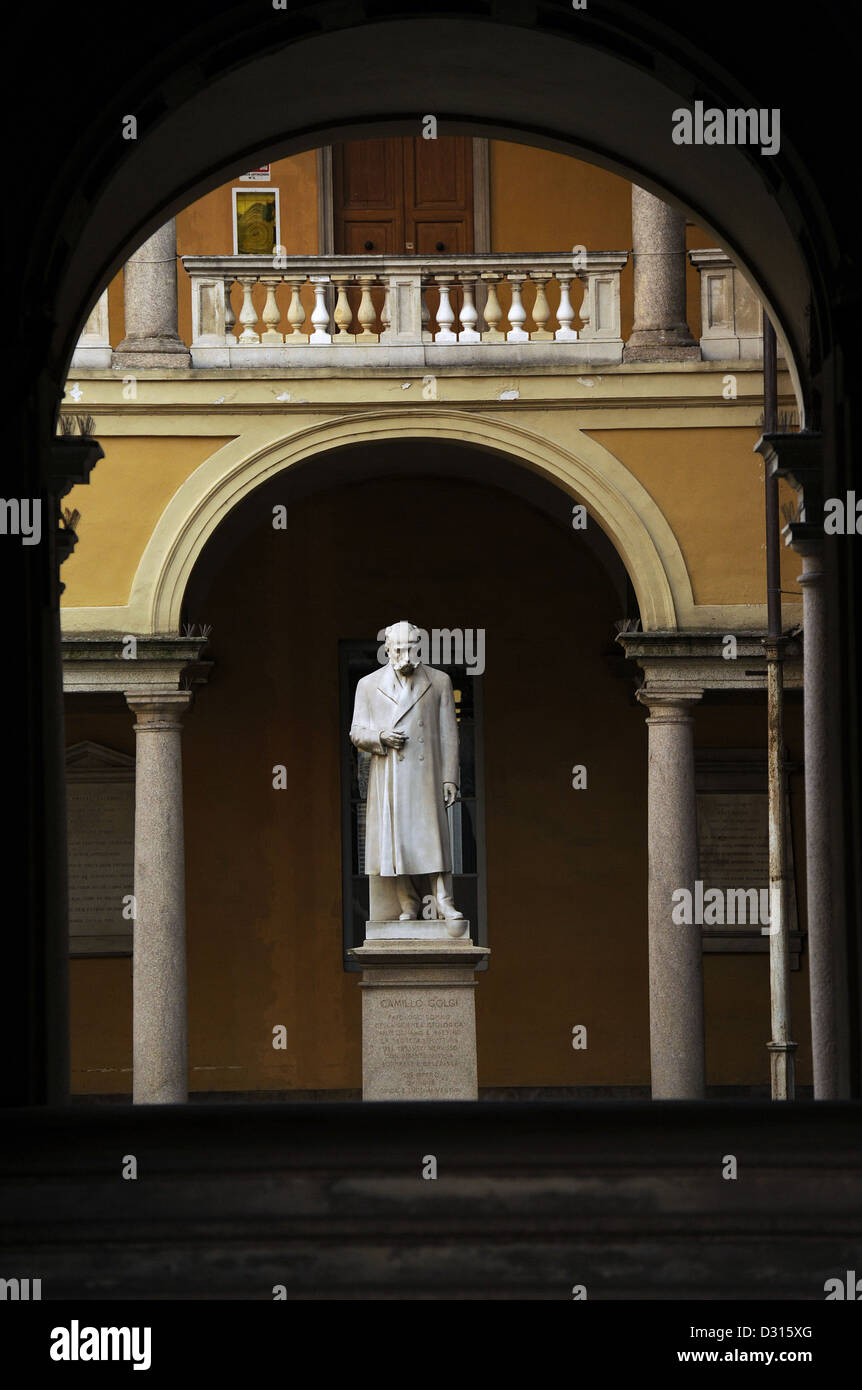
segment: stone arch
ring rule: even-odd
[[[479,413],[418,408],[409,411],[379,410],[347,415],[302,429],[288,438],[243,434],[222,447],[191,474],[172,497],[154,529],[136,570],[127,606],[114,608],[70,608],[63,611],[66,630],[131,631],[141,634],[177,634],[185,588],[197,558],[220,523],[240,501],[276,474],[310,457],[351,444],[424,438],[457,442],[504,454],[533,470],[583,503],[611,540],[629,574],[636,593],[645,630],[670,630],[691,625],[695,607],[691,583],[679,544],[666,518],[645,488],[607,448],[580,432],[575,448],[564,448],[529,429]]]

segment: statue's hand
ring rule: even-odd
[[[383,731],[380,736],[382,745],[397,749],[401,749],[406,741],[407,736],[401,733],[390,731]]]
[[[453,804],[457,798],[458,789],[455,783],[447,782],[443,784],[444,802],[447,807]]]

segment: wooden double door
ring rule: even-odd
[[[333,146],[333,196],[334,246],[335,254],[376,254],[410,255],[462,254],[474,251],[472,140],[468,137],[441,137],[435,140],[402,137],[353,141]]]

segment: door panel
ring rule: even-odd
[[[356,141],[333,146],[333,176],[335,251],[341,254],[441,254],[437,245],[442,242],[445,252],[457,254],[473,250],[472,142],[469,137],[441,137],[434,141],[407,137]]]
[[[335,250],[337,254],[358,254],[366,250],[365,241],[374,243],[368,254],[395,253],[401,248],[403,241],[403,164],[402,141],[396,138],[355,141],[333,146],[333,177]]]
[[[338,245],[338,252],[344,254],[365,254],[373,255],[398,253],[401,249],[396,240],[396,232],[392,221],[345,221],[343,232],[342,244]]]
[[[414,234],[416,253],[424,256],[440,254],[457,254],[467,251],[464,222],[416,221]]]

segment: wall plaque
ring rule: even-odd
[[[128,915],[128,899],[134,892],[134,834],[135,758],[91,742],[81,742],[66,750],[70,955],[128,955],[132,949],[132,920]]]
[[[696,749],[696,791],[698,846],[698,876],[705,892],[710,888],[757,891],[758,914],[761,905],[768,908],[769,869],[768,856],[768,802],[765,752],[758,750]],[[750,899],[743,909],[741,902],[735,905],[736,922],[731,922],[726,911],[724,925],[703,928],[704,951],[735,952],[769,952],[769,936],[763,933],[760,916],[751,921],[753,904]],[[789,912],[791,967],[798,970],[802,936],[799,927],[789,796],[786,809],[788,833],[787,860],[790,887],[788,908]]]

